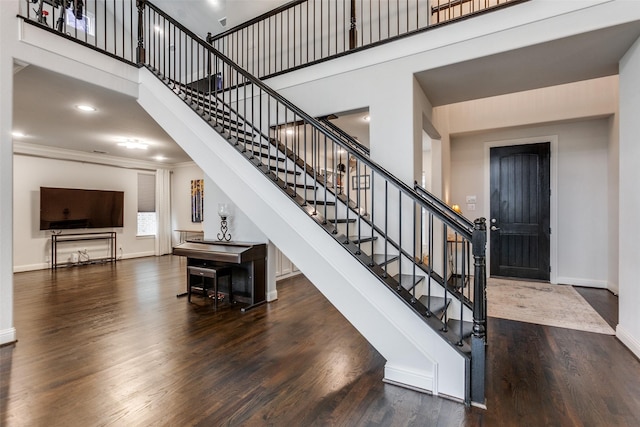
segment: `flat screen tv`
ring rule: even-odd
[[[102,228],[123,227],[124,191],[110,191],[62,188],[40,187],[40,230],[82,229],[93,228]]]

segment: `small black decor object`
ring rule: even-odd
[[[231,235],[227,233],[228,231],[227,219],[229,216],[229,210],[227,204],[218,204],[218,213],[221,219],[221,225],[220,229],[221,233],[218,233],[217,236],[218,240],[223,241],[231,241]]]

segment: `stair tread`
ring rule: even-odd
[[[435,315],[440,319],[444,313],[450,302],[450,298],[445,299],[444,297],[423,295],[417,299]]]
[[[400,258],[398,255],[386,254],[388,255],[382,254],[374,254],[373,259],[375,263],[382,266],[386,264],[390,263]]]
[[[298,176],[302,174],[301,173],[300,171],[296,171],[292,169],[286,169],[281,167],[275,166],[269,166],[270,170],[289,174]]]
[[[348,236],[349,241],[353,242],[354,243],[361,243],[373,241],[377,240],[378,236],[362,236],[355,235],[351,236]]]
[[[410,274],[404,274],[400,275],[396,274],[394,277],[400,284],[403,288],[409,291],[411,290],[421,282],[425,279],[425,276],[414,275]]]
[[[336,223],[348,223],[346,222],[352,223],[356,222],[356,218],[326,218],[327,222]]]
[[[260,157],[265,158],[276,161],[282,162],[286,161],[284,157],[277,157],[267,152],[265,152],[249,149],[250,150],[246,150],[255,156],[259,156]]]
[[[312,205],[316,204],[319,205],[335,206],[337,202],[333,201],[315,200],[306,200],[307,204]]]
[[[454,274],[449,277],[449,278],[447,282],[448,285],[455,289],[459,290],[460,288],[464,288],[466,287],[469,280],[469,279],[468,275],[463,282],[461,275]]]
[[[473,322],[463,321],[462,322],[458,319],[449,319],[447,323],[448,325],[448,329],[459,335],[460,330],[460,323],[462,323],[462,339],[470,337],[473,331]]]
[[[315,190],[316,188],[317,187],[311,184],[304,184],[304,182],[297,182],[293,183],[291,182],[287,182],[287,185],[293,187],[307,189],[311,190]]]

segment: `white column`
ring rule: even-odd
[[[13,216],[13,157],[12,136],[13,64],[11,48],[16,36],[16,16],[18,9],[17,1],[0,1],[0,8],[0,345],[16,340],[16,334],[13,322],[13,234],[12,230]]]
[[[640,279],[640,252],[637,241],[640,237],[640,223],[637,216],[640,211],[640,168],[640,122],[637,118],[640,114],[640,40],[637,40],[620,62],[620,130],[619,153],[620,157],[619,194],[619,321],[616,331],[617,337],[640,358]]]

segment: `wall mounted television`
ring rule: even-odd
[[[44,187],[40,187],[40,230],[82,229],[123,227],[124,191],[113,191]]]

